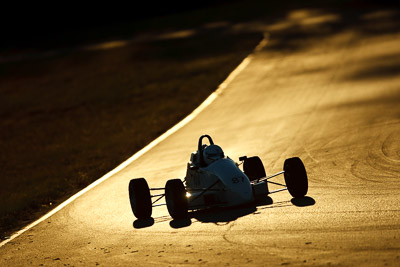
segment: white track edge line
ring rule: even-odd
[[[190,114],[181,121],[168,130],[145,147],[139,151],[115,168],[103,176],[69,198],[52,210],[20,230],[11,235],[8,239],[3,240],[0,244],[1,247],[35,226],[47,219],[65,207],[73,201],[82,195],[111,177],[125,168],[130,164],[150,150],[174,133],[183,127],[191,121],[216,99],[222,92],[247,66],[250,62],[254,53],[259,51],[264,47],[265,47],[268,41],[268,35],[264,33],[264,37],[256,47],[228,76],[208,98],[203,102]]]

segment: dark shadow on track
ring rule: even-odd
[[[276,16],[270,24],[290,22],[287,26],[270,32],[271,36],[268,47],[268,51],[289,52],[296,52],[304,49],[308,49],[311,40],[315,41],[314,43],[318,44],[318,40],[334,35],[343,33],[351,29],[355,29],[359,34],[359,38],[367,38],[371,36],[380,36],[398,31],[400,25],[399,12],[398,7],[389,9],[386,5],[378,6],[374,6],[355,9],[350,8],[340,9],[319,8],[297,9],[293,9],[286,14],[286,20],[281,18],[284,16]],[[321,19],[318,23],[307,25],[303,19],[312,17]],[[291,16],[298,16],[299,20],[295,21],[287,18]],[[388,72],[397,72],[397,69],[389,69]]]
[[[138,219],[133,222],[133,227],[137,229],[149,227],[153,225],[154,224],[154,220],[153,218],[150,218],[146,219]]]
[[[134,221],[132,226],[136,229],[150,227],[156,223],[169,221],[170,227],[177,229],[190,226],[192,223],[191,219],[195,219],[200,222],[205,223],[212,223],[224,225],[245,216],[252,214],[258,214],[257,211],[267,208],[273,208],[286,207],[290,206],[289,201],[274,203],[272,198],[266,195],[265,198],[257,201],[256,205],[252,204],[226,208],[214,208],[189,212],[188,218],[180,219],[173,219],[168,216],[164,216],[156,218],[140,219]],[[317,202],[311,197],[307,196],[302,198],[292,198],[290,202],[297,207],[313,206]]]
[[[191,213],[191,217],[196,219],[201,222],[206,223],[227,223],[235,220],[239,218],[253,213],[257,210],[255,205],[247,205],[245,206],[241,206],[229,208],[214,208],[206,210],[196,211]]]
[[[191,225],[191,221],[190,218],[186,218],[182,219],[172,219],[174,220],[170,221],[170,225],[171,227],[176,229],[179,228],[187,227]]]
[[[257,208],[259,206],[264,206],[273,204],[273,199],[269,196],[267,195],[263,198],[265,199],[258,199],[258,200],[256,203]]]
[[[298,207],[302,207],[311,206],[315,204],[316,202],[312,197],[304,196],[306,197],[298,198],[292,198],[291,201],[292,204]]]
[[[133,221],[133,227],[136,229],[151,227],[154,223],[170,221],[169,223],[171,228],[179,229],[190,226],[192,223],[191,219],[195,219],[200,222],[205,223],[214,223],[218,225],[220,224],[224,225],[247,215],[254,214],[258,214],[257,210],[268,208],[277,208],[290,206],[289,201],[281,203],[279,202],[274,205],[273,199],[266,195],[264,199],[259,199],[254,206],[254,204],[243,205],[234,207],[224,208],[213,208],[205,210],[201,210],[190,212],[188,218],[180,219],[173,219],[168,216],[164,216],[157,218],[140,219]],[[292,198],[290,202],[297,207],[313,206],[317,202],[311,197],[307,196],[302,198]]]

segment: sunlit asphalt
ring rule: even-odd
[[[59,212],[0,248],[0,266],[50,265],[69,266],[121,265],[126,266],[192,265],[233,266],[253,265],[266,266],[295,265],[400,266],[400,213],[399,204],[400,183],[400,29],[393,18],[400,14],[390,10],[373,10],[356,16],[334,12],[301,10],[290,14],[284,19],[275,23],[257,25],[271,34],[268,44],[253,55],[251,61],[210,105],[192,121],[117,174],[80,197]],[[145,177],[151,186],[162,187],[169,178],[184,177],[186,165],[191,152],[196,149],[198,137],[205,133],[210,134],[227,155],[236,160],[243,155],[260,155],[268,174],[281,171],[285,158],[298,156],[303,159],[309,174],[309,191],[307,199],[293,200],[287,191],[271,195],[273,204],[192,214],[190,220],[172,221],[165,207],[154,208],[152,221],[136,221],[130,209],[127,191],[129,180],[136,177]]]

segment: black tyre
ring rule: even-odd
[[[303,163],[300,158],[296,157],[290,158],[285,160],[283,170],[284,168],[284,176],[287,188],[289,192],[294,198],[303,197],[307,194],[308,188],[308,180],[306,171]]]
[[[261,178],[266,177],[265,169],[261,160],[258,156],[254,156],[254,157],[245,158],[243,165],[243,168],[244,172],[248,178],[252,181],[257,180]]]
[[[132,179],[129,184],[129,195],[131,207],[134,214],[138,219],[146,219],[151,217],[152,211],[152,205],[150,191],[147,183],[144,178],[139,178],[135,179]]]
[[[188,202],[186,196],[186,191],[182,181],[179,179],[173,179],[167,181],[165,188],[165,193],[167,208],[170,214],[173,219],[181,219],[187,217],[188,211]]]

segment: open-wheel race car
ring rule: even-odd
[[[251,157],[243,156],[239,158],[240,163],[237,163],[230,158],[225,156],[223,150],[215,144],[209,135],[202,135],[198,142],[198,150],[192,153],[188,163],[186,176],[183,181],[179,179],[168,180],[164,188],[149,188],[147,181],[143,178],[131,179],[129,185],[129,195],[131,207],[134,214],[138,219],[145,219],[151,217],[153,207],[166,205],[169,213],[173,219],[179,219],[187,217],[189,211],[218,207],[230,207],[259,201],[265,199],[267,195],[286,190],[295,198],[304,197],[308,190],[308,180],[305,168],[301,160],[297,157],[289,158],[285,160],[282,171],[267,177],[262,161],[256,156]],[[283,174],[286,185],[270,181],[270,178]],[[268,183],[283,187],[269,192]],[[164,196],[166,204],[157,204]],[[156,194],[150,194],[155,191],[164,191],[164,193]],[[208,139],[209,145],[203,144],[204,138]],[[243,164],[243,171],[238,167]]]

